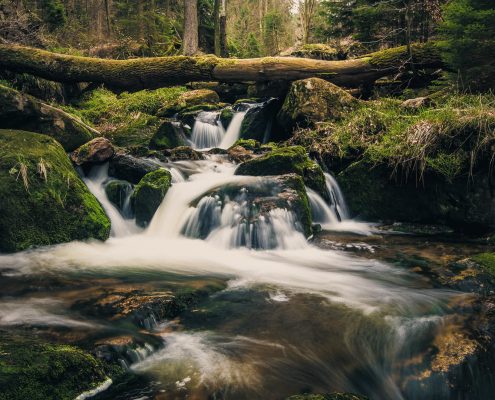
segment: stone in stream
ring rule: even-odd
[[[153,217],[156,211],[162,202],[171,185],[172,179],[170,172],[164,169],[160,169],[149,173],[142,178],[135,188],[134,192],[131,197],[131,205],[136,219],[136,223],[143,227],[147,226]]]
[[[121,212],[125,212],[126,203],[125,203],[133,189],[133,186],[129,182],[120,180],[115,180],[108,183],[105,187],[105,192],[107,196],[109,201],[117,207]]]
[[[189,146],[181,146],[175,148],[170,151],[170,160],[173,161],[191,160],[192,161],[203,160],[204,158],[202,153],[193,149]]]
[[[286,134],[290,132],[297,126],[304,127],[311,126],[319,122],[337,120],[341,119],[346,113],[353,110],[359,105],[360,101],[355,98],[344,90],[337,86],[320,78],[311,78],[293,82],[282,107],[277,116],[277,120],[279,125]]]
[[[289,147],[284,147],[276,148],[265,154],[245,162],[238,167],[235,173],[237,175],[264,176],[267,175],[280,175],[292,173],[296,173],[302,177],[306,185],[320,194],[324,199],[329,200],[329,194],[326,186],[324,174],[320,166],[308,157],[304,148],[299,146],[293,146]]]
[[[109,169],[109,175],[118,179],[125,180],[133,184],[138,184],[141,179],[147,174],[160,169],[160,165],[148,160],[139,158],[126,154],[118,153],[110,160]]]
[[[92,238],[106,241],[110,232],[110,221],[97,200],[78,176],[62,146],[52,138],[41,134],[11,130],[0,130],[0,214],[0,252],[14,252],[32,247],[49,245]]]
[[[44,103],[30,96],[8,87],[0,85],[0,126],[3,128],[18,129],[45,134],[54,138],[63,146],[66,151],[73,151],[99,134],[97,131],[87,125],[77,118],[60,109]]]
[[[264,102],[253,104],[249,107],[241,125],[240,137],[244,139],[253,139],[263,143],[268,136],[273,122],[275,114],[280,107],[278,99],[272,98]],[[242,107],[241,103],[240,105],[235,107]]]
[[[165,120],[157,131],[153,136],[149,144],[149,149],[170,149],[187,145],[187,140],[183,125],[180,122],[171,120]]]
[[[73,162],[77,165],[99,164],[107,161],[113,156],[115,152],[114,148],[112,144],[108,139],[101,137],[94,139],[80,147],[71,154],[71,158]]]

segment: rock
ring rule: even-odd
[[[37,133],[9,130],[0,130],[0,206],[0,251],[9,252],[19,251],[35,246],[40,246],[93,238],[106,241],[110,232],[110,222],[98,201],[89,191],[77,174],[62,146],[52,138]]]
[[[99,135],[97,131],[85,124],[80,120],[64,111],[44,103],[30,96],[13,89],[0,85],[0,127],[3,128],[25,130],[45,134],[52,137],[62,144],[66,151],[72,151]]]
[[[143,227],[147,226],[152,219],[156,211],[162,202],[168,190],[171,186],[172,178],[170,172],[164,169],[161,169],[151,172],[144,176],[135,188],[133,195],[131,197],[131,202],[134,213],[136,217],[136,223]]]
[[[121,212],[121,213],[126,214],[127,210],[126,209],[127,206],[126,201],[133,190],[133,186],[129,182],[120,180],[116,180],[108,183],[105,187],[105,191],[108,198],[110,202],[116,206]]]
[[[102,384],[107,380],[104,365],[90,354],[74,346],[45,343],[32,337],[22,336],[0,332],[0,385],[2,389],[1,398],[6,399],[31,399],[35,400],[50,399],[73,399],[82,393],[92,389]]]
[[[113,156],[115,152],[114,148],[112,144],[108,139],[101,137],[94,139],[80,147],[71,154],[71,158],[73,162],[77,165],[98,164],[103,163],[107,161]]]
[[[304,148],[299,146],[285,147],[277,148],[266,154],[245,162],[238,167],[235,173],[237,175],[265,176],[268,175],[279,175],[295,173],[301,176],[308,187],[316,191],[325,199],[329,199],[329,194],[327,189],[323,172],[320,166],[308,157]]]
[[[109,175],[118,179],[124,180],[137,185],[141,179],[147,174],[156,170],[160,169],[160,166],[151,161],[142,159],[126,154],[117,154],[110,160],[109,169]]]
[[[401,103],[401,107],[403,108],[416,110],[422,108],[428,107],[432,105],[432,101],[430,98],[426,97],[418,97],[420,98],[408,99]]]
[[[189,89],[190,88],[194,90],[201,89],[207,89],[215,91],[223,102],[232,103],[238,99],[246,96],[248,88],[248,85],[243,83],[230,83],[208,82],[193,82],[186,85]]]
[[[234,112],[233,108],[229,106],[229,107],[223,109],[220,114],[220,120],[225,130],[226,129],[227,129],[234,116]]]
[[[237,146],[235,145],[228,150],[229,159],[232,161],[236,163],[240,163],[245,162],[253,158],[254,156],[253,151],[249,150],[242,146]]]
[[[171,150],[170,160],[172,161],[191,160],[195,161],[198,160],[203,160],[204,158],[203,154],[202,153],[195,150],[188,146],[181,146],[175,148]]]
[[[151,140],[149,145],[150,149],[171,149],[176,147],[185,146],[187,142],[186,136],[183,128],[181,123],[176,121],[171,120],[167,120],[162,124],[158,130],[153,136]]]
[[[447,225],[465,231],[481,234],[485,231],[495,228],[495,196],[492,191],[489,174],[481,172],[473,175],[468,184],[464,175],[450,181],[439,175],[432,173],[425,174],[423,183],[418,184],[411,180],[405,182],[392,178],[393,173],[392,169],[384,165],[373,165],[364,161],[360,161],[352,164],[339,174],[337,178],[353,215],[369,221],[374,221],[378,220]]]
[[[297,126],[304,127],[313,125],[318,122],[337,120],[341,119],[344,115],[358,106],[359,101],[342,89],[331,83],[319,78],[310,78],[293,82],[281,110],[277,116],[277,121],[280,126],[286,133],[293,130]]]
[[[268,141],[266,139],[269,130],[273,124],[274,115],[275,115],[279,104],[277,99],[273,98],[264,102],[248,106],[248,109],[241,126],[240,137],[244,139],[253,139],[262,142]],[[235,109],[241,109],[247,106],[243,104],[238,105]]]
[[[208,89],[199,89],[197,90],[189,91],[184,93],[179,97],[175,103],[166,106],[158,111],[157,115],[163,117],[171,117],[177,113],[186,109],[196,106],[207,104],[216,104],[220,102],[220,98],[216,92]]]

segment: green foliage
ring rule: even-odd
[[[43,18],[51,30],[64,26],[66,22],[66,17],[65,10],[64,6],[60,0],[41,0],[41,6],[43,14]]]
[[[153,90],[145,90],[133,93],[125,92],[119,95],[101,87],[89,93],[78,102],[67,108],[71,112],[79,116],[88,123],[96,127],[102,134],[110,139],[118,146],[139,145],[146,145],[161,124],[161,119],[156,116],[159,109],[174,102],[187,90],[183,87],[172,87]]]
[[[473,260],[482,266],[485,270],[487,272],[495,276],[495,253],[483,253],[472,257]]]
[[[445,59],[460,76],[462,87],[470,89],[495,89],[495,3],[490,0],[453,0],[444,7],[444,21],[440,27],[445,39],[444,48]]]

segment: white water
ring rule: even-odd
[[[121,237],[130,235],[139,232],[140,230],[132,219],[125,219],[119,210],[109,201],[105,191],[105,184],[109,182],[108,171],[108,163],[93,168],[84,180],[89,189],[93,193],[100,203],[111,221],[111,237]],[[126,212],[126,205],[129,209],[129,202],[131,193],[130,192],[124,204],[124,215]]]
[[[207,149],[217,147],[221,142],[225,134],[225,131],[219,118],[221,112],[216,111],[212,112],[202,112],[198,114],[195,121],[191,138],[191,141],[195,149]]]
[[[247,113],[247,111],[240,111],[235,113],[221,142],[219,147],[223,149],[227,149],[231,147],[240,137],[241,127]]]

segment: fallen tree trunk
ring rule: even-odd
[[[188,57],[182,56],[132,59],[128,60],[111,60],[64,55],[27,47],[0,44],[0,68],[21,73],[27,73],[60,82],[87,82],[100,83],[116,89],[131,90],[149,89],[200,81],[239,82],[260,82],[278,80],[291,81],[313,77],[323,78],[341,86],[356,87],[373,82],[378,78],[399,72],[412,64],[416,68],[437,67],[442,65],[438,49],[434,44],[414,45],[412,49],[413,55],[412,61],[405,46],[374,53],[357,59],[340,61],[327,61],[298,58],[272,57],[253,59],[224,59],[213,56]]]

